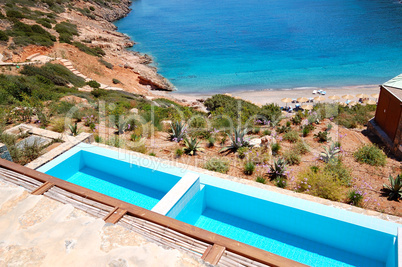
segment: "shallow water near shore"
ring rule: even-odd
[[[268,88],[279,89],[301,87],[319,87],[370,84],[380,84],[402,72],[402,4],[392,0],[317,0],[313,1],[301,0],[266,1],[256,0],[245,1],[233,0],[216,1],[178,0],[167,1],[155,0],[141,0],[132,2],[133,11],[126,17],[116,22],[120,32],[126,33],[138,43],[133,49],[153,56],[160,73],[167,78],[183,93],[255,90]]]

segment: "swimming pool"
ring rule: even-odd
[[[85,148],[75,147],[37,170],[59,178],[162,214],[204,229],[311,266],[385,266],[394,267],[398,266],[397,238],[398,224],[301,199],[241,184],[201,173],[192,172],[153,160],[135,156],[87,144]]]
[[[98,192],[124,201],[151,210],[167,193],[182,177],[158,171],[143,166],[130,164],[129,158],[124,158],[125,154],[97,147],[90,147],[93,149],[83,149],[75,147],[37,170],[50,175]]]

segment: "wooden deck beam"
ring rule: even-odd
[[[201,258],[205,261],[213,265],[217,265],[219,261],[223,255],[226,249],[225,247],[215,244],[212,246],[208,246],[207,250],[204,253]]]
[[[43,185],[37,188],[31,192],[31,194],[36,195],[41,195],[47,191],[52,187],[54,186],[54,184],[50,182],[45,182]]]
[[[104,220],[106,223],[110,223],[114,224],[118,222],[127,212],[127,210],[122,209],[118,207],[117,207],[111,211],[104,219]]]

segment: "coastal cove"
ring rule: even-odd
[[[402,22],[402,5],[396,1],[389,0],[377,1],[318,1],[313,3],[304,0],[290,1],[250,1],[246,3],[235,0],[221,1],[178,1],[143,0],[133,2],[129,16],[115,22],[119,31],[128,35],[137,43],[132,49],[152,56],[159,73],[171,81],[177,88],[180,93],[206,93],[305,87],[335,87],[380,84],[401,72],[402,38],[400,34]]]

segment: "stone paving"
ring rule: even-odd
[[[191,266],[209,266],[199,259],[175,249],[167,249],[149,241],[142,236],[119,226],[105,223],[102,219],[96,218],[74,208],[68,204],[63,204],[43,196],[30,195],[27,191],[20,187],[3,182],[0,178],[0,266],[116,266],[156,266],[165,267],[176,266],[180,267]]]

